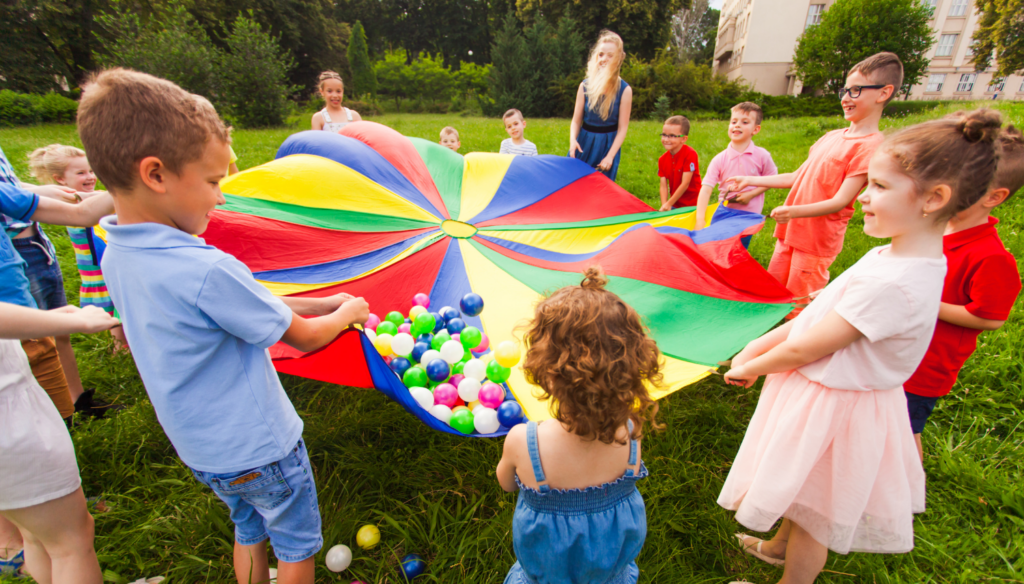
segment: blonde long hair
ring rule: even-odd
[[[587,72],[586,95],[589,100],[589,110],[598,112],[602,119],[607,120],[620,85],[620,69],[625,57],[622,38],[617,34],[608,30],[603,30],[600,34],[598,39],[591,49],[588,62]],[[598,57],[601,45],[606,42],[610,42],[618,48],[618,54],[611,59],[606,67],[602,69],[598,64]]]
[[[57,144],[52,144],[45,147],[35,149],[28,157],[29,161],[30,171],[40,184],[56,184],[55,177],[62,177],[70,163],[71,159],[86,156],[84,151],[76,147]]]

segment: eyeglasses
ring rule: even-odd
[[[885,85],[866,85],[862,86],[843,87],[839,89],[838,94],[840,99],[843,99],[844,94],[849,93],[850,97],[855,99],[860,97],[862,90],[867,89],[881,89],[887,86]]]
[[[659,136],[661,136],[661,138],[682,138],[686,136],[682,135],[679,135],[667,134],[663,133]]]

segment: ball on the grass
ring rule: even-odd
[[[496,410],[483,407],[474,412],[474,426],[477,432],[484,434],[490,434],[496,432],[500,426]]]
[[[495,409],[501,405],[504,400],[505,395],[504,390],[500,385],[488,382],[483,385],[478,394],[478,399],[481,404],[488,408]]]
[[[484,302],[481,296],[475,293],[468,293],[460,300],[460,308],[463,313],[469,316],[477,316],[484,310]]]
[[[406,356],[412,353],[415,343],[413,337],[405,332],[400,332],[395,334],[391,342],[391,348],[395,355]]]
[[[431,407],[430,412],[433,416],[437,418],[443,422],[447,424],[452,417],[452,413],[451,409],[447,406],[439,404],[435,404],[435,405]]]
[[[459,397],[468,403],[477,400],[481,387],[480,382],[474,378],[464,377],[457,386]]]
[[[398,330],[397,325],[390,321],[385,320],[378,324],[375,330],[378,335],[383,334],[387,334],[392,335],[397,334]]]
[[[450,376],[450,367],[448,363],[442,359],[437,358],[427,362],[426,369],[428,378],[433,381],[444,381]]]
[[[478,359],[471,359],[465,363],[463,370],[464,376],[475,379],[481,382],[485,380],[486,376],[486,365]]]
[[[512,340],[507,340],[501,342],[496,348],[494,352],[496,361],[503,367],[510,368],[517,364],[520,359],[520,350],[518,345]]]
[[[407,370],[412,366],[411,362],[407,359],[403,357],[395,357],[390,363],[391,369],[401,378]],[[392,345],[395,344],[393,340]]]
[[[372,548],[380,542],[380,531],[375,525],[363,525],[358,531],[356,535],[356,541],[360,548],[367,550]]]
[[[450,334],[461,333],[465,329],[467,325],[463,319],[459,318],[454,318],[447,322],[446,329]]]
[[[406,387],[426,387],[429,380],[425,371],[421,366],[412,366],[402,375],[403,382]]]
[[[460,334],[459,340],[462,346],[467,350],[471,350],[477,348],[481,342],[483,337],[482,333],[478,328],[471,326],[466,326]]]
[[[501,365],[497,360],[493,360],[486,364],[486,375],[488,379],[494,382],[499,383],[506,381],[509,377],[511,373],[510,369]]]
[[[395,311],[391,311],[386,315],[385,320],[393,323],[396,327],[401,324],[405,322],[405,316],[401,312]]]
[[[450,384],[444,383],[436,387],[433,392],[434,403],[444,405],[450,407],[454,407],[459,396],[456,388]]]
[[[434,406],[434,397],[431,391],[424,387],[411,387],[409,390],[411,395],[422,408],[429,411]]]
[[[426,570],[427,564],[418,554],[408,554],[401,559],[401,568],[404,575],[407,579],[411,580],[423,574]]]
[[[449,423],[456,430],[464,434],[471,434],[474,429],[474,415],[468,408],[453,413],[452,417]]]
[[[375,313],[370,313],[367,320],[364,324],[364,329],[374,329],[378,326],[381,321],[379,317]]]
[[[332,547],[326,554],[325,561],[327,568],[333,572],[341,572],[345,570],[350,566],[352,559],[352,553],[349,547],[341,544]]]
[[[497,418],[499,423],[503,426],[509,428],[524,422],[524,417],[522,407],[516,401],[504,401],[497,409]]]
[[[417,306],[421,306],[425,308],[429,308],[430,304],[430,299],[426,294],[422,293],[418,293],[413,296],[412,303]]]
[[[450,340],[443,344],[440,350],[441,358],[449,364],[453,364],[459,362],[465,354],[465,350],[462,344],[455,340]]]

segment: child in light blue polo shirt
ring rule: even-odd
[[[86,90],[79,107],[78,129],[95,172],[113,195],[118,215],[100,222],[109,235],[102,266],[111,297],[125,319],[125,335],[159,421],[184,463],[229,506],[235,529],[235,571],[240,582],[269,580],[266,546],[268,538],[279,561],[278,583],[313,583],[313,556],[323,545],[313,474],[301,436],[303,425],[281,385],[266,349],[280,340],[300,350],[311,351],[325,345],[351,324],[365,322],[370,311],[364,299],[341,294],[325,298],[277,298],[257,282],[243,263],[194,236],[205,232],[212,210],[225,202],[218,185],[230,163],[229,134],[212,106],[167,81],[138,72],[116,69],[102,72]],[[321,315],[306,320],[297,315]]]

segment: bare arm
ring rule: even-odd
[[[698,195],[698,199],[696,204],[695,221],[694,231],[702,229],[706,226],[706,212],[714,186],[710,184],[704,183]],[[665,202],[663,197],[663,203]]]
[[[113,199],[109,193],[89,197],[81,203],[74,205],[51,199],[40,197],[38,207],[30,219],[49,224],[84,227],[90,227],[96,225],[100,218],[114,213]]]
[[[312,130],[316,130],[318,131],[323,129],[324,123],[322,115],[319,111],[318,113],[313,114],[311,122]]]
[[[962,327],[980,330],[997,330],[1003,325],[1005,321],[985,319],[976,316],[972,314],[963,306],[946,303],[940,303],[939,320]]]
[[[281,300],[294,312],[299,315],[303,315],[324,316],[332,313],[339,309],[343,304],[349,300],[354,299],[351,295],[344,293],[341,293],[326,297],[309,297],[287,296],[281,297]]]
[[[362,121],[362,117],[361,116],[357,111],[349,109],[350,112],[352,113],[353,119],[352,121]]]
[[[727,383],[750,388],[759,376],[793,370],[831,354],[851,344],[863,336],[861,332],[833,310],[809,330],[795,338],[789,338],[766,352],[730,370],[725,375]]]
[[[575,152],[578,151],[582,153],[582,149],[579,145],[577,140],[582,124],[585,95],[584,85],[581,83],[578,89],[573,116],[570,125],[570,139],[569,156],[575,158]]]
[[[515,482],[516,467],[515,463],[516,459],[517,444],[525,443],[525,424],[519,424],[510,430],[504,442],[502,457],[498,464],[496,471],[497,478],[504,491],[509,492],[513,492],[517,490],[517,486]]]
[[[680,199],[682,195],[687,189],[692,179],[694,172],[683,172],[682,179],[680,185],[668,200],[662,206],[660,210],[663,211],[667,211],[671,210],[673,205]]]
[[[35,185],[28,183],[19,183],[22,189],[35,193],[41,197],[48,198],[72,204],[76,203],[81,200],[75,190],[69,187],[51,184],[49,185]]]
[[[616,137],[611,146],[608,153],[599,166],[604,170],[609,170],[614,163],[614,159],[623,144],[627,134],[631,114],[632,92],[632,87],[627,87],[623,93],[619,108],[619,116]]]
[[[857,196],[868,180],[866,175],[858,175],[844,180],[836,194],[831,198],[827,200],[804,205],[780,206],[772,210],[771,217],[780,223],[786,223],[793,219],[823,216],[838,212],[849,205]]]
[[[728,191],[738,191],[750,186],[765,187],[766,189],[773,188],[790,188],[793,186],[797,172],[781,174],[766,176],[737,176],[726,179],[722,184]]]
[[[96,306],[88,306],[83,309],[69,305],[55,310],[44,311],[0,302],[0,338],[13,339],[25,339],[64,335],[72,333],[91,333],[107,330],[118,324],[118,320]]]
[[[314,318],[306,319],[294,313],[291,324],[281,339],[285,343],[301,351],[308,352],[321,348],[335,339],[344,329],[353,324],[365,322],[369,314],[368,303],[361,297],[348,300],[335,311],[330,314]]]
[[[758,187],[749,191],[735,195],[731,198],[727,198],[727,200],[736,202],[740,204],[747,204],[754,198],[766,192],[769,189],[766,187]]]

